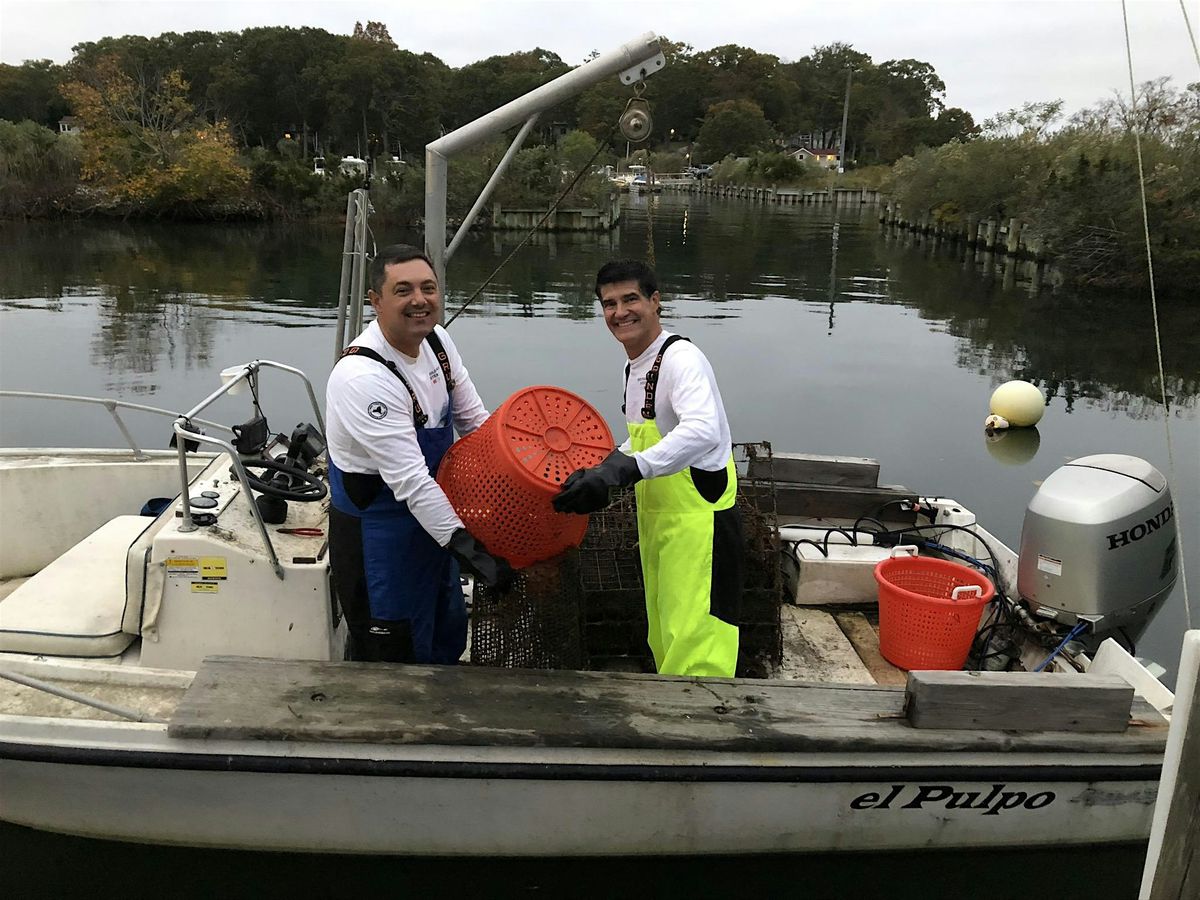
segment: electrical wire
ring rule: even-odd
[[[1086,622],[1080,621],[1075,626],[1060,642],[1043,662],[1034,668],[1033,672],[1041,672],[1059,655],[1066,645],[1071,640],[1084,630],[1087,626]]]
[[[793,547],[793,555],[796,555],[795,550],[799,545],[804,544],[810,545],[820,552],[824,557],[828,557],[828,549],[815,541],[805,538],[792,541],[784,541]]]
[[[998,574],[998,558],[987,542],[971,527],[948,523],[923,526],[911,526],[899,529],[894,529],[876,536],[876,543],[885,546],[888,539],[892,537],[901,537],[909,535],[921,536],[926,532],[935,529],[942,530],[935,537],[950,531],[962,531],[967,533],[985,549],[991,564],[992,573]]]
[[[828,551],[829,539],[832,533],[839,533],[845,536],[849,541],[851,546],[858,546],[858,542],[856,534],[852,534],[844,529],[836,526],[828,529],[825,534],[822,543],[825,555],[828,556]]]
[[[852,530],[858,532],[860,523],[867,521],[871,522],[879,526],[881,530],[880,533],[885,532],[889,529],[887,527],[881,520],[869,515],[864,515],[855,520],[852,526]]]

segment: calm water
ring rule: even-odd
[[[10,900],[80,897],[131,900],[235,900],[385,897],[531,898],[548,900],[594,898],[765,900],[787,897],[808,900],[866,900],[902,898],[917,900],[1028,900],[1045,896],[1061,900],[1130,900],[1136,896],[1145,854],[1145,845],[1073,849],[1065,853],[1057,848],[1016,851],[986,850],[858,855],[831,854],[695,859],[631,859],[481,860],[376,858],[199,850],[102,842],[36,832],[0,823],[0,849],[4,854],[4,896]]]
[[[645,198],[633,198],[619,231],[607,236],[544,236],[527,246],[451,329],[484,399],[493,408],[519,387],[545,382],[572,389],[598,406],[618,433],[622,354],[600,320],[590,288],[597,266],[614,255],[646,256],[650,232],[667,306],[667,324],[704,348],[718,375],[736,440],[770,440],[777,450],[876,457],[883,481],[960,499],[1009,545],[1017,544],[1025,507],[1040,481],[1069,459],[1098,452],[1131,453],[1169,471],[1149,301],[1032,294],[1018,271],[880,234],[870,211],[756,206],[709,198],[662,195],[649,216]],[[170,409],[188,407],[217,386],[219,369],[258,357],[296,365],[308,372],[321,396],[332,361],[342,229],[260,226],[43,224],[0,227],[0,388],[115,396]],[[1175,462],[1173,489],[1184,534],[1194,622],[1200,621],[1200,420],[1200,308],[1159,308]],[[50,413],[26,401],[0,400],[0,445],[120,445],[120,436],[103,411],[60,407]],[[1040,383],[1052,399],[1039,428],[989,443],[981,430],[992,388],[1016,376]],[[470,237],[450,265],[448,307],[454,310],[513,248],[521,236]],[[1139,642],[1138,652],[1174,670],[1187,617],[1179,588]],[[272,426],[279,431],[311,418],[302,392],[280,376],[263,377]],[[166,446],[169,422],[130,420],[144,446]],[[247,418],[249,404],[230,397],[211,416],[231,423]],[[380,231],[380,243],[416,236]]]

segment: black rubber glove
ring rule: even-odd
[[[484,546],[464,528],[459,528],[453,532],[446,548],[456,557],[462,567],[490,587],[502,593],[507,592],[512,586],[515,575],[513,568],[506,560],[488,553]]]
[[[609,456],[596,466],[575,471],[565,480],[559,494],[553,500],[553,508],[559,512],[585,514],[607,507],[612,500],[612,492],[627,488],[643,478],[635,458],[615,449]]]

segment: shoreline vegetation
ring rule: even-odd
[[[654,138],[636,151],[615,135],[614,124],[631,94],[615,80],[589,89],[547,118],[518,153],[491,201],[504,208],[547,209],[584,166],[593,168],[562,201],[563,207],[606,207],[613,187],[604,171],[639,163],[666,174],[709,163],[714,183],[802,190],[865,188],[882,191],[908,220],[957,231],[979,220],[1021,220],[1072,286],[1141,292],[1147,280],[1134,130],[1140,137],[1152,250],[1160,294],[1183,294],[1200,276],[1200,82],[1178,89],[1162,78],[1140,85],[1136,105],[1115,96],[1064,120],[1061,101],[1030,102],[977,125],[968,112],[944,105],[945,86],[931,65],[915,59],[876,61],[843,43],[822,46],[791,62],[733,44],[702,51],[663,39],[668,66],[645,84],[655,119]],[[377,220],[396,226],[419,225],[424,207],[423,144],[571,69],[558,55],[540,48],[451,68],[433,55],[400,50],[382,23],[372,21],[343,36],[312,28],[264,27],[241,31],[112,37],[77,45],[63,67],[44,60],[0,66],[0,219],[97,216],[123,219],[340,221],[347,192],[369,180]],[[449,216],[462,218],[508,145],[503,138],[451,161]],[[835,161],[848,82],[850,109],[842,175],[814,162],[802,147]]]

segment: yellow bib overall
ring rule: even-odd
[[[726,489],[714,503],[705,499],[695,486],[690,468],[673,475],[641,480],[635,485],[640,550],[648,620],[648,640],[659,674],[675,675],[733,677],[737,665],[739,628],[713,614],[711,609],[714,563],[714,514],[734,507],[737,487],[736,471],[731,454],[726,466]],[[636,453],[649,449],[663,439],[654,419],[653,390],[667,343],[660,352],[648,379],[643,423],[628,422],[631,449]],[[729,598],[735,608],[740,598]]]

